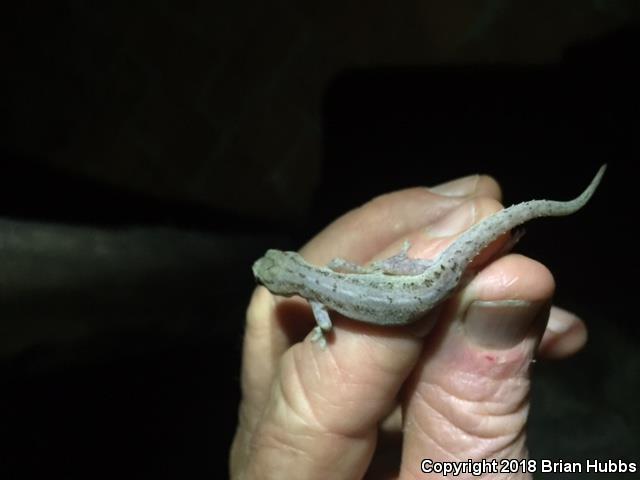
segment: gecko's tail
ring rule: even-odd
[[[533,218],[553,216],[564,216],[572,214],[582,208],[591,198],[600,183],[606,169],[607,165],[603,164],[600,168],[590,183],[580,195],[571,200],[566,201],[546,200],[532,200],[513,205],[505,209],[504,214],[495,216],[503,218],[497,222],[501,223],[500,227],[504,229],[503,231],[509,230]]]
[[[599,185],[608,165],[604,163],[599,169],[589,185],[587,187],[579,196],[569,202],[565,202],[566,206],[571,210],[570,214],[579,209],[587,203]]]
[[[580,195],[573,199],[568,201],[542,200],[535,200],[523,203],[522,205],[531,205],[535,204],[539,213],[530,218],[550,216],[564,216],[569,215],[581,209],[590,199],[599,185],[607,167],[607,164],[603,164],[598,171],[590,183]],[[508,208],[516,210],[519,204]],[[523,220],[526,222],[529,218]]]
[[[438,258],[435,263],[444,265],[453,270],[461,270],[484,248],[502,234],[532,219],[541,217],[570,215],[584,206],[592,196],[599,184],[606,169],[606,165],[602,165],[588,186],[578,197],[568,201],[540,200],[532,200],[513,205],[494,214],[477,223],[457,238]]]

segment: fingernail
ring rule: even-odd
[[[505,349],[513,347],[524,339],[540,315],[546,315],[547,308],[545,303],[520,300],[486,301],[477,300],[471,303],[465,314],[464,323],[465,332],[476,344],[486,348],[499,349]]]
[[[469,201],[459,206],[442,218],[430,225],[426,230],[427,235],[435,238],[452,236],[460,233],[472,225],[475,219],[476,213],[475,202]]]
[[[578,321],[578,317],[574,314],[558,307],[553,307],[553,315],[550,316],[547,326],[547,330],[548,329],[555,333],[559,334],[564,333],[574,326]]]
[[[439,195],[456,197],[457,196],[468,196],[476,191],[480,174],[475,174],[441,184],[427,189],[430,191]]]

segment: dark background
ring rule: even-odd
[[[253,286],[249,265],[268,247],[295,248],[337,216],[383,192],[414,185],[431,185],[470,173],[489,173],[502,183],[506,205],[531,198],[569,199],[582,190],[602,163],[610,164],[601,187],[586,208],[571,217],[536,221],[516,249],[549,265],[558,282],[557,303],[584,316],[591,334],[587,349],[566,362],[537,364],[529,436],[532,457],[580,461],[589,458],[638,460],[640,372],[639,333],[633,302],[638,261],[634,251],[640,115],[638,10],[634,2],[527,2],[489,1],[483,6],[429,2],[391,7],[376,3],[245,6],[199,4],[91,7],[71,2],[53,5],[35,2],[14,9],[3,19],[7,40],[4,126],[0,140],[0,413],[2,478],[105,478],[131,471],[139,478],[201,478],[224,475],[236,418],[244,309]]]

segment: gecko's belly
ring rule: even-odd
[[[348,302],[331,299],[319,300],[329,308],[338,312],[352,319],[372,324],[383,325],[403,325],[411,323],[419,319],[431,310],[439,302],[434,299],[432,295],[427,294],[421,298],[417,296],[386,296],[375,298],[370,298],[366,301],[354,302]]]
[[[407,324],[419,319],[449,295],[457,285],[456,278],[448,278],[456,273],[449,269],[444,273],[433,278],[427,275],[405,276],[395,276],[384,274],[358,274],[348,275],[323,271],[323,274],[317,274],[317,269],[307,270],[305,281],[297,286],[294,292],[310,300],[316,301],[350,318],[368,323],[380,325],[400,325]]]

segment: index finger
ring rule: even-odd
[[[417,187],[401,190],[382,195],[347,213],[332,223],[300,249],[300,253],[311,263],[323,265],[332,259],[339,256],[358,263],[365,263],[391,243],[413,231],[431,223],[444,216],[469,198],[478,196],[501,199],[501,191],[499,185],[492,177],[484,175],[471,175],[433,188]]]

